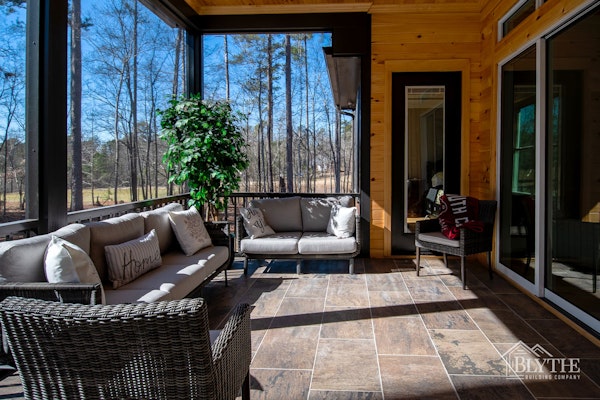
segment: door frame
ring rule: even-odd
[[[452,59],[450,60],[389,60],[385,62],[385,72],[384,117],[383,121],[384,127],[384,152],[383,156],[384,166],[384,214],[383,218],[384,232],[384,242],[383,255],[387,257],[392,256],[392,134],[392,73],[405,72],[461,72],[461,141],[460,190],[461,194],[469,194],[469,173],[470,155],[469,151],[471,110],[470,103],[471,88],[470,71],[470,61],[466,59]],[[378,156],[376,159],[382,160]]]

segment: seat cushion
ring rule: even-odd
[[[224,246],[211,246],[203,249],[191,256],[186,256],[179,251],[172,251],[162,255],[163,265],[144,274],[133,281],[116,289],[106,288],[106,300],[108,304],[112,304],[124,302],[151,302],[161,300],[174,300],[184,298],[201,284],[208,277],[228,260],[229,254],[228,248]]]
[[[248,254],[298,254],[298,241],[303,234],[300,232],[280,232],[273,235],[254,239],[241,239],[241,252]]]
[[[420,233],[418,236],[418,240],[423,242],[427,242],[434,243],[439,245],[443,245],[456,248],[460,247],[460,241],[447,238],[445,235],[440,232],[432,232],[430,233]]]
[[[319,254],[349,254],[354,253],[357,249],[357,244],[354,237],[346,238],[342,238],[322,232],[305,232],[300,239],[298,243],[298,249],[300,254],[312,255]]]
[[[302,218],[300,204],[300,197],[290,197],[288,198],[282,198],[272,199],[272,198],[252,200],[248,206],[258,208],[262,211],[266,223],[276,232],[295,232],[303,230],[302,223]]]

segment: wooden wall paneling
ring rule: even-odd
[[[468,193],[470,182],[468,172],[469,164],[470,124],[471,82],[470,59],[461,59],[409,60],[386,60],[384,69],[385,79],[385,96],[383,100],[372,105],[372,110],[376,109],[376,105],[381,108],[381,103],[383,104],[384,114],[383,135],[378,137],[372,137],[372,142],[384,140],[384,156],[383,165],[374,165],[374,159],[371,166],[372,184],[379,171],[383,172],[384,188],[383,198],[375,198],[372,193],[373,204],[372,211],[378,210],[383,217],[382,225],[372,232],[371,247],[372,254],[379,252],[385,256],[391,256],[391,209],[392,155],[391,151],[392,131],[391,123],[392,103],[392,73],[397,72],[425,72],[458,71],[462,72],[462,115],[461,170],[463,175],[461,179],[461,193]],[[383,244],[383,249],[376,248],[376,244]]]

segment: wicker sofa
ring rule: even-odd
[[[354,258],[360,253],[360,216],[356,209],[354,199],[349,196],[321,198],[296,197],[253,199],[246,208],[241,210],[241,215],[237,217],[236,230],[237,247],[240,255],[244,257],[244,273],[248,273],[248,259],[296,259],[297,274],[302,272],[302,259],[347,259],[349,263],[349,273],[354,273]],[[247,215],[249,211],[254,212],[260,210],[258,220],[253,220]],[[258,235],[252,232],[258,225],[262,234]],[[340,222],[336,216],[344,217],[346,222]],[[339,223],[348,226],[338,228]]]
[[[70,224],[52,233],[0,243],[0,299],[10,295],[71,302],[94,304],[98,303],[113,304],[144,302],[149,303],[161,300],[175,300],[199,295],[200,289],[215,276],[229,267],[233,259],[229,237],[215,225],[207,224],[207,229],[213,244],[190,255],[185,255],[179,245],[169,217],[170,212],[184,212],[182,204],[172,203],[157,209],[138,213],[131,213],[101,221],[97,221],[84,224]],[[145,271],[117,287],[110,279],[105,250],[109,246],[117,246],[129,243],[152,232],[157,239],[160,251],[159,266]],[[88,255],[102,284],[92,282],[78,283],[48,283],[45,268],[45,259],[50,242],[58,238],[75,245]]]

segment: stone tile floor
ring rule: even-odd
[[[208,302],[212,328],[217,329],[224,323],[231,308],[240,301],[253,304],[252,319],[253,360],[251,367],[251,399],[258,399],[527,399],[600,399],[600,348],[578,333],[528,297],[497,276],[490,282],[486,269],[470,259],[468,266],[468,290],[463,290],[457,274],[458,261],[450,257],[450,269],[446,269],[439,258],[424,258],[421,276],[416,277],[413,259],[360,259],[356,261],[356,275],[347,275],[347,263],[328,261],[306,261],[302,275],[296,275],[294,261],[250,262],[250,274],[244,278],[239,261],[229,273],[229,286],[224,287],[222,276],[206,287],[203,294]],[[546,369],[540,374],[531,374],[538,365],[526,349],[535,347],[546,354],[540,359],[550,365],[568,361],[580,371],[564,374]],[[12,375],[0,382],[0,399],[22,399],[18,376]]]

